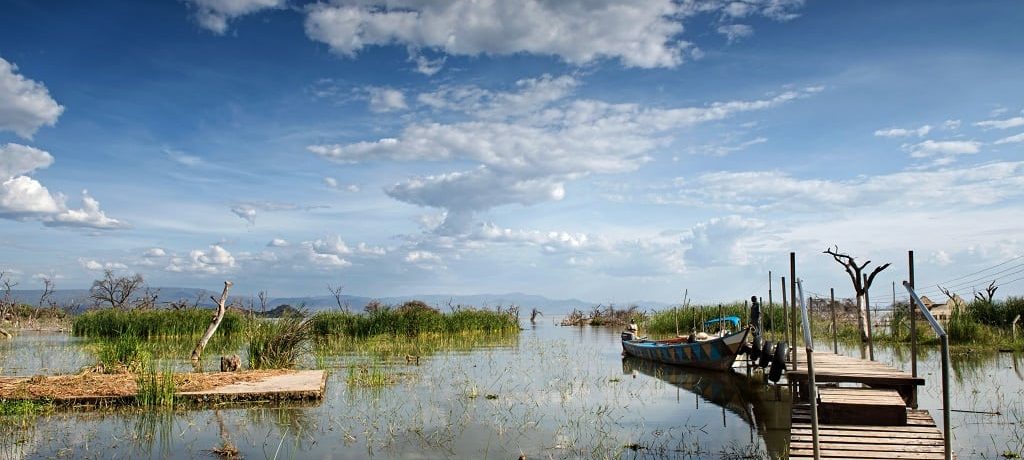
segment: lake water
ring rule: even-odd
[[[348,351],[324,357],[320,364],[330,371],[325,398],[319,405],[227,406],[215,409],[167,412],[113,411],[65,411],[37,418],[28,426],[0,425],[0,458],[217,458],[212,450],[229,443],[245,458],[406,458],[527,459],[545,458],[774,458],[786,452],[790,394],[784,386],[764,385],[759,371],[748,378],[744,367],[732,373],[698,372],[621,357],[618,329],[555,326],[549,320],[489,346],[445,348],[422,357],[419,365],[407,364],[400,355],[383,364],[374,355]],[[954,449],[959,458],[999,458],[1006,451],[1020,453],[1024,443],[1024,359],[1019,355],[1000,353],[960,353],[953,356],[953,409]],[[63,335],[25,333],[0,346],[0,372],[5,375],[74,372],[96,361],[84,341]],[[932,349],[923,351],[918,369],[927,382],[918,400],[941,423],[941,392],[938,354]],[[392,385],[376,389],[348,385],[352,365],[373,365],[398,381]],[[909,370],[909,352],[899,349],[877,349],[877,360]],[[842,351],[857,356],[856,348]],[[183,359],[177,367],[189,367]]]

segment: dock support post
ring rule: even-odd
[[[912,299],[908,301],[908,305],[910,316],[911,355],[911,360],[912,376],[916,378],[918,376],[917,355],[917,344],[916,317],[916,313]],[[908,251],[908,258],[909,278],[908,282],[911,289],[914,289],[914,250]],[[917,390],[915,386],[914,408],[917,408],[916,399],[916,394]]]
[[[870,302],[869,291],[867,288],[869,286],[868,279],[868,274],[863,274],[865,288],[864,292],[867,317],[866,316],[867,323],[869,360],[874,362],[873,339],[873,328],[871,311],[872,307]]]
[[[830,304],[832,321],[833,341],[833,349],[835,354],[838,354],[838,343],[837,338],[838,330],[837,332],[836,310],[834,288],[830,288]]]

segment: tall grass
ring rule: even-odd
[[[365,338],[381,335],[400,336],[416,336],[429,333],[452,334],[476,331],[494,333],[519,329],[518,317],[510,313],[483,309],[461,308],[449,313],[442,313],[434,309],[419,305],[412,306],[408,303],[398,308],[385,308],[362,314],[335,311],[318,313],[310,319],[313,334],[319,338],[340,338],[344,337]]]
[[[126,334],[119,337],[101,341],[97,354],[104,371],[108,373],[123,371],[136,372],[142,370],[151,359],[151,353],[145,348],[144,344],[140,338],[131,334]]]
[[[136,378],[137,390],[136,403],[140,406],[148,408],[170,408],[174,407],[176,387],[174,380],[174,372],[170,369],[158,369],[159,365],[151,361],[142,372],[138,373]]]
[[[177,310],[158,309],[154,310],[130,310],[104,309],[90,311],[82,314],[75,318],[72,327],[72,335],[79,336],[105,338],[114,338],[129,334],[146,339],[160,337],[200,336],[210,324],[214,314],[213,310],[196,308]],[[240,312],[227,311],[216,334],[230,338],[244,329],[246,319]]]
[[[742,303],[733,303],[725,305],[701,305],[662,310],[652,313],[645,327],[648,333],[656,335],[675,334],[678,326],[679,333],[684,335],[694,331],[704,331],[703,322],[723,316],[736,316],[740,318],[741,324],[747,324],[749,320],[749,308]],[[781,308],[777,305],[770,311],[762,305],[761,312],[761,321],[762,333],[769,330],[783,330],[783,313]],[[718,329],[715,324],[713,328]]]
[[[269,369],[290,368],[294,366],[300,355],[308,349],[308,344],[312,336],[312,323],[299,315],[287,315],[279,319],[254,321],[250,326],[249,335],[250,344],[248,348],[249,364],[250,369]]]

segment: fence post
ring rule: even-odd
[[[915,312],[912,298],[908,304],[910,315],[911,356],[912,377],[918,377],[917,354],[916,310]],[[908,251],[909,287],[913,290],[915,286],[914,267],[914,250]],[[917,388],[915,385],[914,390],[914,408],[917,408],[916,396]]]
[[[869,357],[870,361],[874,361],[873,342],[873,330],[871,310],[872,310],[868,289],[865,289],[864,293],[867,313],[867,321],[868,343]],[[868,275],[864,273],[864,285],[867,286]]]

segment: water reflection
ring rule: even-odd
[[[760,374],[756,372],[751,377],[732,371],[720,372],[669,365],[625,355],[622,359],[623,373],[629,375],[638,373],[654,378],[691,393],[693,397],[695,409],[699,409],[701,404],[711,404],[721,409],[721,426],[727,429],[730,418],[739,418],[749,429],[749,443],[755,446],[759,432],[764,441],[770,458],[779,458],[785,455],[788,435],[790,404],[791,399],[788,392],[777,386],[764,385]],[[736,417],[727,417],[726,412]]]

